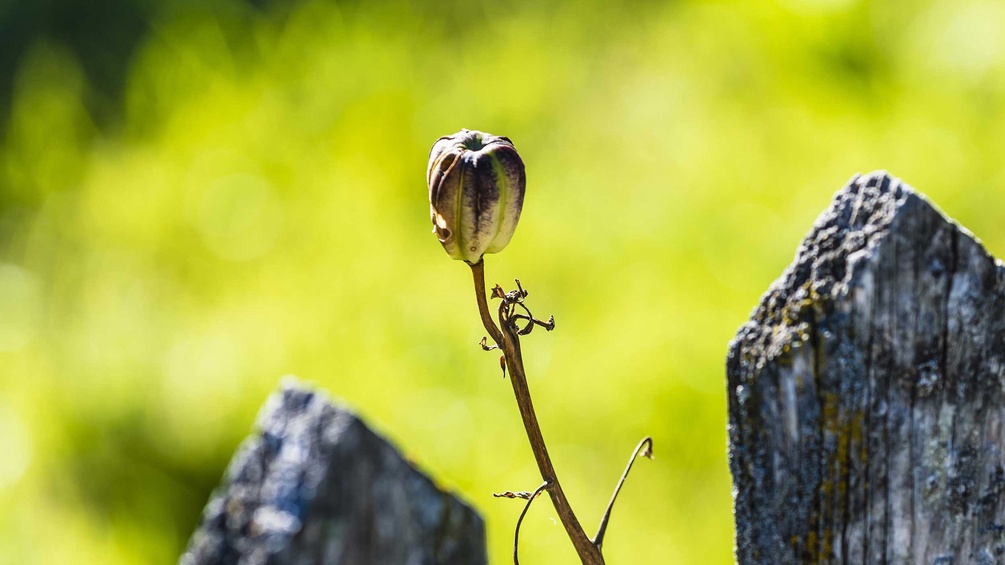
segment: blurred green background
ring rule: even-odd
[[[632,447],[646,433],[655,436],[656,461],[640,461],[621,496],[604,548],[610,563],[730,563],[732,556],[731,485],[726,462],[724,358],[728,342],[836,190],[855,172],[885,167],[926,193],[1000,255],[1005,254],[1001,205],[1005,181],[1005,5],[991,1],[579,2],[298,2],[0,1],[0,508],[0,563],[171,563],[183,549],[204,504],[263,401],[284,374],[295,374],[341,397],[447,488],[456,490],[487,516],[491,561],[505,564],[521,502],[490,498],[493,491],[534,489],[539,481],[507,380],[501,379],[496,356],[479,350],[480,326],[466,265],[449,260],[431,233],[424,180],[428,148],[437,137],[466,127],[511,137],[526,162],[529,182],[522,222],[509,248],[486,261],[489,283],[523,280],[535,313],[558,320],[555,333],[536,332],[523,342],[531,387],[553,458],[580,518],[591,533]],[[526,563],[574,563],[575,556],[548,502],[533,506],[521,540]]]

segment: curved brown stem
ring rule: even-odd
[[[519,565],[518,553],[519,533],[522,522],[533,500],[537,498],[541,491],[549,487],[551,483],[546,480],[542,485],[537,488],[529,497],[517,521],[515,529],[513,553],[514,565]]]
[[[491,338],[497,345],[501,345],[502,341],[502,336],[500,331],[493,320],[488,307],[485,289],[484,266],[484,258],[477,263],[470,266],[473,274],[476,297],[480,315],[483,325]]]
[[[652,458],[652,448],[653,442],[651,436],[646,436],[636,447],[618,483],[606,509],[593,542],[598,549],[602,547],[603,540],[614,503],[636,459],[641,452],[647,458]],[[646,451],[642,452],[644,446]]]
[[[520,414],[539,470],[545,482],[552,482],[548,492],[559,517],[582,562],[591,565],[599,565],[605,563],[599,548],[589,539],[568,502],[551,461],[535,413],[523,365],[517,327],[507,317],[505,305],[501,306],[499,312],[499,326],[497,327],[489,315],[484,282],[484,261],[471,265],[479,309],[485,329],[493,338],[503,351]]]

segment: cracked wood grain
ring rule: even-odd
[[[918,192],[882,171],[855,177],[840,191],[800,245],[795,260],[762,297],[761,302],[731,344],[728,358],[729,460],[734,483],[737,561],[741,563],[1005,563],[1005,326],[1005,272],[970,233],[945,216]]]

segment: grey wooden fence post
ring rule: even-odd
[[[1003,563],[1005,554],[1005,269],[968,233],[900,180],[881,172],[853,178],[836,196],[801,244],[794,262],[770,288],[730,346],[728,358],[729,460],[734,483],[737,560],[741,563]]]
[[[352,413],[290,378],[268,399],[258,418],[258,431],[243,443],[230,463],[221,486],[213,494],[181,560],[182,565],[236,564],[253,565],[267,564],[430,565],[441,563],[482,565],[487,562],[484,523],[476,511],[456,497],[439,489],[431,480],[407,462],[391,444],[371,430]]]

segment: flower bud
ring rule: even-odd
[[[442,137],[432,146],[427,172],[431,219],[434,226],[433,231],[449,255],[455,259],[462,259],[471,264],[479,263],[484,253],[498,253],[509,243],[517,224],[523,204],[526,180],[523,162],[509,139],[480,132],[463,129],[454,135]]]

